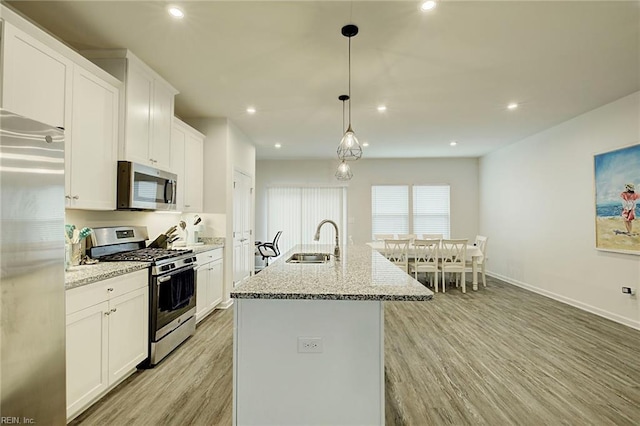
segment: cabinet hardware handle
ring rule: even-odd
[[[109,311],[112,312],[112,313],[117,311],[117,308],[114,308]]]
[[[65,195],[65,199],[66,199],[70,200],[71,198],[71,196],[69,195]]]
[[[109,314],[112,312],[108,311],[103,314],[107,315],[111,315]]]
[[[79,196],[78,195],[75,195],[71,198],[75,200],[79,199]]]
[[[191,205],[189,205],[185,204],[185,207],[191,207]]]
[[[107,288],[108,293],[109,292],[111,292],[115,289],[111,288]]]

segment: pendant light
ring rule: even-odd
[[[348,164],[343,158],[337,169],[335,176],[338,180],[343,181],[347,181],[352,179],[353,175]],[[349,99],[349,95],[341,95],[337,98],[342,102],[343,106],[342,121],[342,126],[341,131],[344,131],[345,101]]]
[[[345,161],[351,161],[358,160],[362,155],[362,148],[351,126],[351,38],[358,34],[358,26],[350,24],[342,27],[341,34],[349,39],[348,84],[349,91],[348,95],[349,105],[349,116],[348,127],[342,138],[337,150],[338,158]]]
[[[337,170],[335,174],[336,179],[342,181],[347,181],[352,179],[353,175],[353,174],[350,169],[350,167],[346,161],[347,160],[342,160],[342,161],[339,165]]]

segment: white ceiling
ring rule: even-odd
[[[640,89],[640,2],[602,1],[461,2],[444,0],[430,13],[420,12],[417,1],[177,1],[187,16],[179,21],[168,17],[165,1],[29,1],[7,2],[75,48],[128,48],[179,89],[175,113],[185,119],[196,117],[228,117],[255,142],[258,158],[333,158],[342,133],[342,105],[337,96],[347,92],[348,39],[342,36],[339,29],[348,22],[358,25],[361,32],[352,39],[352,125],[360,140],[371,143],[363,155],[368,158],[409,157],[478,157]],[[521,103],[516,111],[507,111],[506,104],[513,101]],[[245,112],[249,105],[258,109],[254,116]],[[375,107],[385,103],[387,112],[380,114]],[[458,140],[458,147],[449,147],[450,140]]]

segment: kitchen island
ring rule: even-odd
[[[368,246],[352,245],[344,248],[340,261],[331,256],[329,262],[312,264],[285,262],[294,253],[333,253],[333,245],[299,245],[233,291],[230,297],[235,298],[234,319],[234,424],[311,425],[329,424],[352,425],[384,425],[384,301],[425,301],[433,298],[433,293]]]

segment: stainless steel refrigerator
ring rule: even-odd
[[[1,191],[0,248],[0,413],[4,423],[31,423],[53,425],[65,425],[66,417],[64,245],[64,131],[0,109],[0,187]]]

